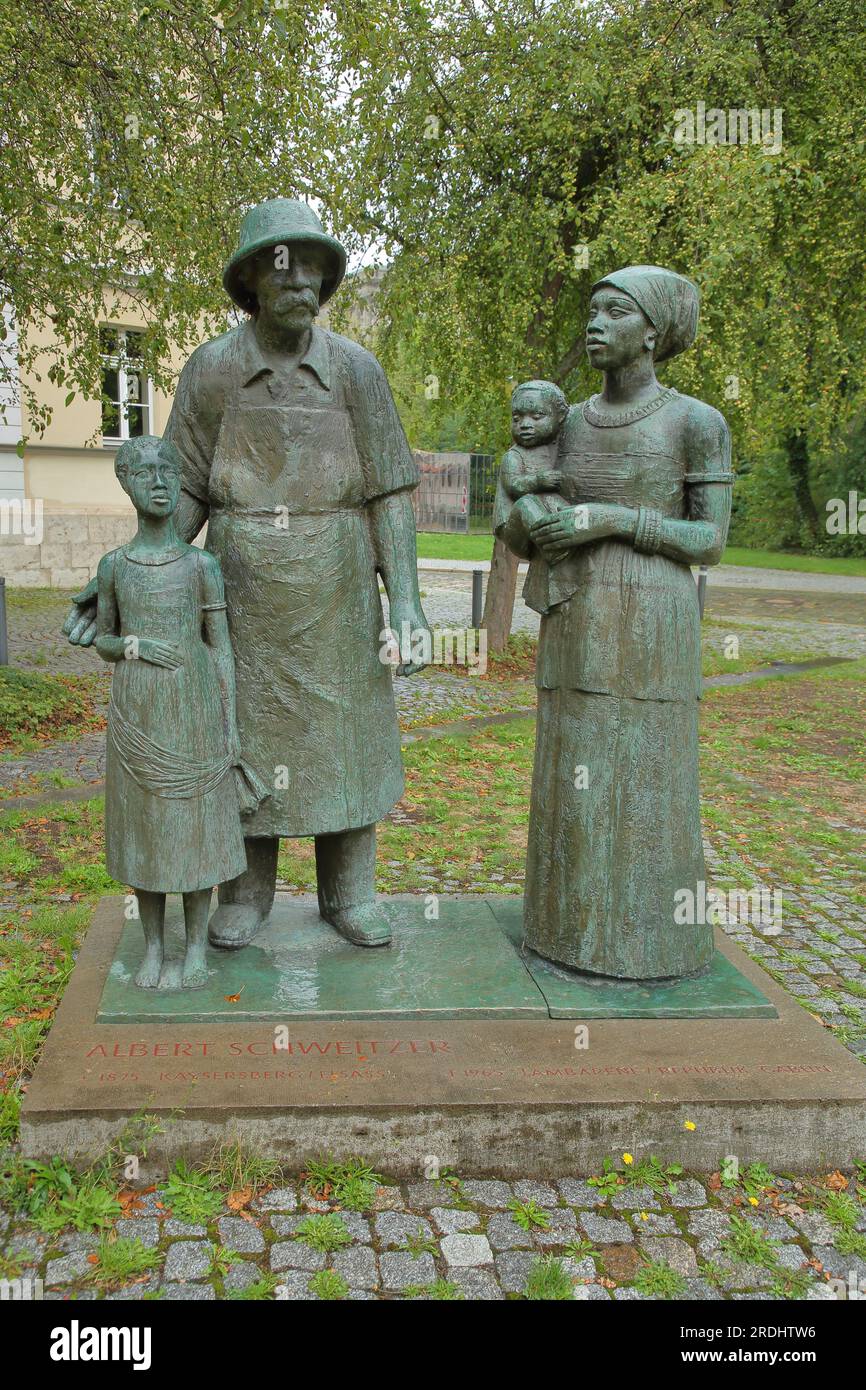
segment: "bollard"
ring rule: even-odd
[[[0,666],[8,665],[8,645],[5,588],[5,578],[0,575]]]
[[[483,614],[483,574],[481,570],[475,569],[472,573],[472,616],[471,625],[474,630],[480,627]]]
[[[708,565],[700,565],[698,577],[698,596],[700,617],[703,619],[706,596],[706,592],[708,569]]]

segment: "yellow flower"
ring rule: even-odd
[[[749,1203],[753,1206],[757,1207],[759,1204],[759,1200],[753,1196],[748,1198]]]
[[[645,1221],[648,1220],[648,1213],[645,1211],[641,1211],[640,1214],[641,1219]]]
[[[627,1165],[631,1165],[633,1162],[633,1155],[629,1153],[625,1153],[621,1156],[623,1157],[623,1162]]]
[[[697,1128],[694,1122],[688,1120],[684,1122],[684,1128],[689,1131],[693,1131]]]

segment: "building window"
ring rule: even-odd
[[[131,330],[107,328],[100,331],[103,353],[102,382],[102,432],[104,441],[110,442],[151,434],[150,420],[151,414],[150,383],[142,368],[141,333]]]

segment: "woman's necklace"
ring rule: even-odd
[[[632,424],[656,412],[670,399],[678,394],[674,388],[665,388],[643,405],[615,414],[599,411],[596,407],[600,397],[597,393],[583,403],[582,412],[587,422],[596,427],[612,427]]]

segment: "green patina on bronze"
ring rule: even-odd
[[[190,542],[208,522],[206,548],[222,569],[236,673],[237,734],[242,754],[271,794],[243,816],[246,866],[231,858],[208,931],[213,944],[232,949],[249,943],[266,919],[273,901],[280,836],[315,836],[320,912],[344,937],[361,946],[387,945],[390,925],[375,901],[375,825],[402,795],[403,777],[390,665],[382,658],[384,621],[377,576],[389,595],[391,627],[419,634],[427,629],[418,591],[415,528],[409,496],[419,477],[383,371],[363,347],[312,322],[345,273],[345,252],[303,202],[275,198],[248,212],[223,279],[227,290],[250,317],[238,327],[196,349],[181,374],[166,435],[180,458],[180,497],[174,522],[180,542]],[[85,645],[94,639],[93,585],[78,598],[64,628],[71,640]],[[207,853],[197,838],[202,827],[189,823],[186,854]],[[414,660],[397,666],[397,675],[411,674],[423,664]]]
[[[556,467],[563,506],[539,515],[540,495],[509,496],[507,468],[497,493],[493,528],[515,553],[531,561],[524,597],[542,616],[537,666],[538,710],[526,877],[525,944],[547,960],[590,974],[635,980],[688,976],[711,966],[713,929],[706,921],[680,926],[675,913],[685,891],[698,903],[705,872],[700,825],[697,722],[701,683],[699,610],[690,564],[717,564],[724,548],[730,515],[730,436],[718,411],[657,382],[654,364],[687,348],[696,336],[698,289],[686,278],[654,266],[617,271],[594,285],[586,337],[590,364],[605,373],[602,393],[570,409],[559,431]]]
[[[473,895],[438,899],[438,917],[430,918],[423,897],[393,896],[379,900],[393,931],[392,951],[359,953],[333,933],[323,933],[314,902],[279,894],[268,923],[247,950],[234,954],[209,950],[207,985],[193,994],[180,988],[183,922],[176,904],[170,904],[167,919],[166,990],[144,992],[128,988],[141,950],[134,923],[125,923],[96,1014],[98,1023],[357,1020],[444,1019],[756,1018],[777,1016],[773,1005],[720,951],[700,978],[650,983],[594,979],[558,968],[521,949],[523,901],[518,897]]]
[[[145,956],[134,977],[137,985],[154,989],[162,983],[165,894],[183,893],[187,944],[181,982],[188,987],[203,987],[208,906],[213,885],[244,871],[246,864],[239,809],[267,795],[255,775],[241,764],[236,721],[234,669],[220,566],[215,557],[186,543],[178,536],[173,519],[180,492],[180,457],[169,444],[149,436],[125,444],[116,454],[115,473],[137,508],[138,532],[130,543],[104,556],[98,567],[98,654],[115,665],[108,716],[106,779],[106,865],[111,876],[135,889],[134,910],[145,932]]]

